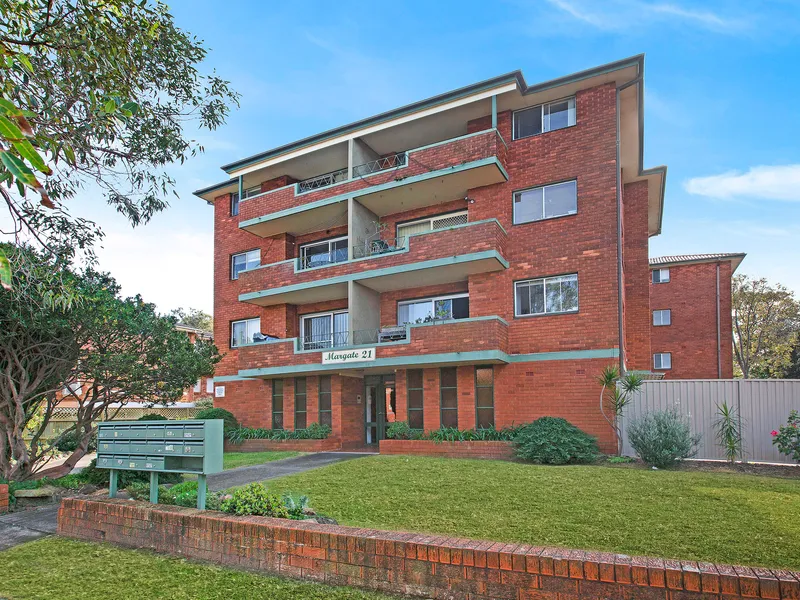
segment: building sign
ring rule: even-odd
[[[216,386],[215,389],[215,397],[220,398],[225,397],[225,386]]]
[[[363,349],[345,350],[343,351],[337,350],[322,352],[322,363],[326,364],[347,363],[369,361],[375,361],[375,348],[365,348]]]

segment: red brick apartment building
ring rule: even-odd
[[[661,231],[666,167],[643,168],[643,55],[543,83],[528,86],[519,70],[280,147],[221,167],[230,178],[195,193],[215,208],[215,340],[224,357],[217,369],[215,403],[232,410],[246,426],[299,429],[313,422],[329,423],[344,448],[373,444],[384,437],[387,423],[405,419],[415,428],[503,426],[528,422],[544,415],[563,416],[612,448],[614,436],[599,412],[597,375],[608,363],[622,363],[627,370],[652,370],[648,239]],[[664,340],[658,351],[673,352],[678,366],[683,346]]]

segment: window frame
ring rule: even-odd
[[[653,370],[666,371],[672,369],[671,356],[672,352],[657,352],[653,354]],[[669,366],[663,366],[663,357],[668,356]],[[661,357],[661,366],[656,366],[656,357]]]
[[[652,311],[653,315],[653,326],[658,327],[671,326],[671,309],[656,309]],[[663,313],[667,313],[667,322],[663,322]],[[661,322],[656,323],[656,314],[659,313],[660,320]]]
[[[318,245],[327,244],[328,246],[328,250],[327,254],[330,256],[332,252],[331,248],[331,244],[335,242],[344,240],[348,242],[344,249],[348,251],[346,260],[335,262],[330,262],[322,265],[318,265],[318,267],[325,266],[332,264],[340,264],[349,260],[349,236],[346,235],[323,239],[302,244],[298,247],[298,259],[300,262],[301,268],[306,269],[315,268],[317,267],[302,267],[304,258],[304,250],[310,247]]]
[[[230,280],[238,280],[239,276],[242,271],[249,270],[247,266],[248,262],[247,254],[258,253],[258,264],[254,267],[249,267],[251,269],[261,265],[261,248],[255,248],[245,251],[231,254],[230,263]],[[237,272],[234,271],[235,259],[243,255],[245,258],[244,268]]]
[[[305,430],[308,426],[308,382],[306,377],[294,377],[294,430]],[[298,427],[298,415],[302,415],[305,423],[303,427]],[[302,394],[298,393],[298,381],[303,381],[304,390]],[[298,397],[303,396],[303,410],[298,410]]]
[[[210,377],[209,376],[206,380],[206,393],[212,393],[213,395],[214,389],[214,379]]]
[[[419,431],[424,431],[424,369],[406,369],[406,401],[407,421],[412,429]],[[410,391],[419,391],[421,398],[421,406],[412,408],[409,401]],[[411,419],[410,412],[420,412],[420,419],[422,424],[422,428],[417,428],[411,427]],[[421,387],[411,387],[410,380],[410,374],[413,372],[419,372],[420,382]]]
[[[538,136],[549,132],[562,130],[577,126],[577,99],[575,95],[565,97],[543,103],[519,109],[512,112],[512,141],[520,140]],[[548,106],[571,100],[574,105],[573,111],[574,113],[574,123],[555,129],[549,129],[545,130],[544,126],[545,120],[545,107]],[[533,110],[539,108],[540,110],[541,132],[519,137],[516,134],[517,126],[516,128],[517,116],[518,114]]]
[[[273,430],[285,430],[284,413],[285,405],[284,401],[285,395],[285,383],[283,379],[273,379],[271,386],[271,425]],[[278,411],[275,410],[275,401],[276,397],[280,397],[281,401],[281,409]],[[280,414],[280,427],[276,427],[276,423],[275,418],[276,414]],[[280,394],[276,394],[276,383],[280,382]]]
[[[436,301],[457,299],[458,298],[465,298],[469,299],[469,293],[467,292],[454,294],[406,300],[398,300],[396,307],[396,317],[398,326],[402,326],[404,324],[400,322],[400,309],[401,305],[405,305],[426,302],[431,302],[432,309],[431,314],[435,315],[435,305]],[[444,320],[462,320],[460,319],[451,319],[453,318]],[[469,318],[469,316],[464,318]]]
[[[458,429],[458,367],[440,367],[439,372],[439,385],[440,399],[439,403],[440,419],[440,428],[445,427],[443,418],[445,411],[454,411],[456,416],[455,419],[455,425],[447,425],[447,427]],[[455,390],[456,407],[444,407],[442,402],[444,394],[443,393],[445,389],[450,390]],[[455,373],[455,386],[448,386],[446,387],[442,385],[443,378],[442,375],[444,371],[449,369],[452,369]]]
[[[247,199],[255,196],[261,193],[261,185],[259,184],[243,190],[243,198],[240,198],[238,191],[231,193],[230,202],[230,212],[231,216],[239,216],[240,203],[243,199]]]
[[[665,284],[671,282],[671,275],[669,266],[662,268],[656,268],[651,271],[651,280],[653,284]],[[667,278],[662,280],[661,276],[663,272],[666,272]],[[659,279],[660,280],[656,281],[656,273],[660,274],[659,275]]]
[[[457,210],[448,212],[410,220],[397,222],[395,226],[395,236],[398,241],[401,237],[399,230],[402,227],[419,224],[427,221],[431,223],[431,231],[437,231],[441,229],[434,229],[432,225],[434,220],[453,217],[463,215],[467,217],[467,224],[468,222],[468,209],[461,210]],[[412,234],[416,236],[420,234]]]
[[[513,282],[514,314],[514,318],[542,317],[560,315],[578,314],[580,311],[580,288],[579,277],[577,271],[572,273],[565,273],[557,275],[552,275],[519,280]],[[544,297],[546,302],[546,283],[548,279],[552,279],[575,276],[577,292],[576,301],[577,299],[577,307],[573,310],[553,312],[532,313],[528,314],[520,314],[518,308],[517,287],[519,284],[530,283],[536,281],[542,281],[545,293]]]
[[[320,375],[318,378],[318,421],[320,425],[327,425],[332,427],[332,375]],[[328,382],[328,391],[323,393],[322,386],[322,381],[327,378]],[[328,408],[323,410],[322,396],[327,396],[328,400],[327,404]],[[323,419],[323,415],[328,415],[330,419]]]
[[[578,177],[573,178],[517,190],[512,191],[512,226],[523,225],[556,219],[575,216],[579,213],[578,208]],[[546,200],[544,191],[548,188],[562,185],[567,183],[574,183],[575,195],[575,211],[553,216],[544,216],[545,212],[544,207]],[[516,212],[516,199],[518,194],[532,191],[542,189],[542,218],[522,221],[517,221]]]
[[[496,427],[495,418],[494,376],[494,372],[493,365],[476,365],[474,369],[475,389],[475,428],[479,430],[479,409],[484,409],[491,408],[492,412],[492,422],[491,427]],[[478,369],[488,369],[492,373],[491,386],[478,386]],[[479,406],[479,398],[478,389],[487,389],[491,389],[491,396],[492,402],[491,406]],[[487,429],[489,427],[483,427],[483,429]]]
[[[251,317],[253,318],[238,319],[230,322],[230,332],[229,347],[232,349],[241,347],[240,345],[235,343],[234,332],[235,324],[248,322],[253,321],[258,321],[258,332],[260,333],[261,326],[260,317]],[[251,340],[242,345],[253,343]]]
[[[319,348],[308,348],[308,350],[325,350],[329,348],[339,348],[348,346],[350,326],[349,313],[349,308],[341,309],[316,313],[310,313],[299,315],[299,321],[300,339],[301,347],[306,350],[305,343],[305,324],[304,322],[306,318],[312,318],[329,316],[331,320],[331,346]],[[337,333],[334,331],[335,315],[340,314],[348,314],[348,328],[346,332],[347,336],[344,344],[338,345],[334,344]]]

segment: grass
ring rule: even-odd
[[[226,470],[246,466],[256,465],[292,457],[299,455],[299,452],[287,451],[274,451],[272,452],[225,452],[223,459],[223,468]]]
[[[287,491],[309,494],[311,506],[343,524],[373,528],[427,532],[491,540],[609,551],[628,554],[796,569],[800,569],[800,480],[719,473],[631,469],[600,466],[536,466],[510,462],[391,456],[377,456],[353,460],[266,482],[270,489],[279,493]]]
[[[343,600],[389,600],[389,596],[346,588],[339,588],[284,579],[189,562],[183,559],[161,556],[145,551],[121,549],[109,545],[88,543],[52,537],[18,546],[0,553],[3,574],[0,578],[0,597],[13,599],[62,600],[105,600],[109,598],[130,597],[173,600],[204,599],[246,600],[252,598],[268,598],[272,600],[322,599]]]

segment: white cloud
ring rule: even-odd
[[[726,200],[741,198],[756,198],[769,200],[790,201],[800,201],[800,164],[779,166],[758,166],[750,168],[747,172],[733,171],[717,175],[702,177],[691,178],[684,183],[684,188],[691,194]]]

